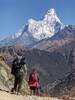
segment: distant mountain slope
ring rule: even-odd
[[[44,91],[48,93],[50,94],[48,95],[51,95],[53,97],[65,97],[63,96],[69,97],[70,96],[75,98],[75,71],[74,71],[70,73],[69,73],[62,79],[57,80],[51,85],[48,84],[47,87],[44,87]],[[67,98],[67,100],[68,100],[68,99]],[[72,100],[72,99],[71,98],[71,100]]]

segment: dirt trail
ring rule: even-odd
[[[61,99],[53,98],[47,97],[43,97],[31,96],[24,96],[11,94],[3,91],[0,91],[0,100],[63,100]]]

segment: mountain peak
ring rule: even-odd
[[[61,24],[62,24],[56,13],[55,9],[53,8],[52,8],[48,10],[44,17],[44,20],[46,20],[51,23],[57,22]]]
[[[42,20],[37,21],[33,19],[29,19],[28,22],[28,31],[31,32],[33,37],[38,40],[38,41],[52,36],[56,33],[63,28],[63,25],[58,17],[54,8],[50,8],[52,9],[49,9],[45,15]]]
[[[52,15],[56,15],[56,12],[54,8],[52,8],[48,10],[47,14]]]

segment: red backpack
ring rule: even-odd
[[[37,73],[32,73],[29,78],[29,82],[34,81],[32,82],[38,81],[38,77]]]

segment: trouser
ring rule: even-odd
[[[23,79],[23,75],[18,75],[20,76],[15,76],[14,86],[11,91],[14,92],[12,91],[20,92],[21,86],[22,88]]]
[[[35,87],[30,87],[31,93],[33,95],[39,95],[39,88]]]

